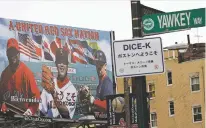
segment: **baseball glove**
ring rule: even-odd
[[[45,65],[43,65],[42,68],[42,83],[41,84],[44,89],[49,93],[53,94],[54,92],[54,86],[53,75],[50,69]]]
[[[89,104],[90,100],[90,98],[91,94],[88,86],[81,86],[78,92],[79,93],[78,97],[79,95],[79,100],[80,102],[85,104]]]
[[[93,97],[91,94],[90,90],[88,86],[81,86],[78,92],[78,100],[80,104],[81,108],[83,114],[87,114],[91,112],[93,107],[91,103],[91,97]]]

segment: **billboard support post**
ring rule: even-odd
[[[129,91],[128,78],[126,77],[124,77],[124,86],[125,100],[125,107],[126,121],[126,126],[129,128],[130,128],[130,110],[129,99],[130,89]]]

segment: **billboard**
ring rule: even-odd
[[[38,116],[53,118],[80,119],[106,119],[106,102],[105,95],[113,95],[113,76],[111,46],[111,32],[91,29],[73,27],[69,26],[64,26],[26,21],[7,19],[0,18],[0,89],[1,112],[6,112],[8,111],[14,114]]]

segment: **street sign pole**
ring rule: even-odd
[[[130,110],[129,99],[130,89],[129,91],[128,78],[126,77],[124,77],[124,87],[125,101],[125,108],[126,120],[126,124],[127,128],[130,128],[131,125],[129,124],[131,123],[130,120]]]
[[[139,128],[149,128],[149,111],[147,103],[147,99],[146,84],[146,76],[139,76],[137,77],[133,77],[132,80],[132,84],[133,88],[132,90],[137,96],[137,120]],[[141,6],[140,0],[133,1],[133,0],[131,1],[132,13],[132,26],[137,25],[132,29],[133,33],[133,38],[138,37],[142,37],[141,24],[142,17]],[[134,20],[135,19],[137,20]]]

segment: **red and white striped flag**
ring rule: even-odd
[[[35,41],[33,41],[31,37],[27,34],[24,34],[18,33],[19,41],[20,52],[29,57],[33,59],[40,60],[41,58],[41,47],[40,49],[36,43],[35,45]]]
[[[44,55],[44,60],[54,61],[55,60],[55,56],[53,55],[51,50],[50,47],[49,39],[44,35],[43,37],[42,46],[43,51]]]
[[[73,52],[72,55],[72,62],[74,63],[78,62],[82,64],[87,64],[87,60],[81,55],[76,52]]]
[[[71,47],[71,52],[72,56],[71,61],[73,63],[77,63],[78,62],[82,64],[88,64],[88,63],[84,55],[84,49],[80,41],[78,40],[69,40],[69,43]]]

